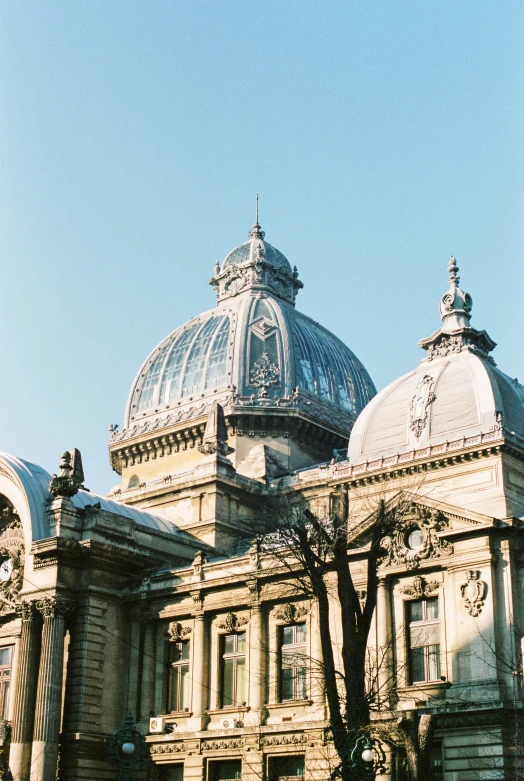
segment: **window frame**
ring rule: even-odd
[[[8,644],[10,645],[0,646],[0,651],[9,649],[10,653],[10,663],[5,665],[0,665],[0,719],[8,721],[9,719],[9,711],[11,692],[12,688],[13,674],[14,644]],[[7,685],[7,690],[4,684],[5,682]],[[6,675],[6,670],[9,674]]]
[[[245,706],[247,700],[238,701],[238,661],[243,659],[244,691],[244,697],[247,696],[247,638],[246,631],[222,633],[219,637],[220,651],[220,683],[219,700],[221,709],[228,708],[236,708]],[[233,673],[231,678],[232,682],[232,687],[231,697],[227,697],[232,701],[226,703],[225,690],[225,676],[226,662],[232,659],[232,665]],[[226,651],[226,643],[228,638],[234,638],[235,651],[230,652]],[[238,651],[238,646],[239,638],[243,638],[244,646],[242,651]]]
[[[417,686],[441,681],[442,666],[441,661],[441,608],[439,595],[405,601],[405,608],[407,680],[409,686]],[[422,645],[412,646],[412,632],[426,627],[436,627],[438,643],[426,643]],[[413,671],[414,663],[414,651],[418,651],[423,650],[421,657],[424,670],[424,678],[415,679]],[[414,604],[420,604],[422,608],[422,620],[411,620],[411,613]],[[437,618],[428,618],[428,603],[436,604],[437,608]],[[437,677],[430,677],[432,665],[436,659]],[[434,654],[433,661],[430,657]]]
[[[190,707],[190,671],[191,667],[190,660],[191,648],[189,639],[178,639],[169,641],[167,645],[166,686],[165,697],[166,713],[173,713],[188,712]],[[187,657],[174,661],[171,660],[173,650],[178,647],[182,649],[187,649]],[[172,699],[173,677],[177,676],[177,702],[173,704]],[[187,668],[187,681],[184,687],[184,681],[183,668]],[[183,701],[187,698],[187,702]]]
[[[279,659],[278,698],[279,702],[284,703],[306,700],[308,695],[307,686],[307,621],[297,621],[291,624],[283,624],[279,626],[278,634],[279,644]],[[291,678],[292,697],[284,697],[284,669],[292,669],[293,671]],[[304,663],[300,666],[295,664],[288,667],[284,667],[284,659],[286,655],[290,656],[298,653],[302,654]],[[293,643],[284,643],[284,632],[290,628],[293,629]],[[299,627],[303,628],[303,639],[300,643],[296,641],[297,630]],[[297,675],[297,670],[303,670],[302,675]],[[298,686],[303,687],[303,691],[298,691]]]

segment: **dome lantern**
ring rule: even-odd
[[[250,290],[262,292],[266,291],[293,305],[298,292],[304,285],[299,279],[296,265],[293,269],[285,256],[265,240],[265,233],[259,224],[257,195],[256,220],[248,235],[248,241],[238,246],[228,253],[221,266],[217,261],[215,265],[215,273],[210,282],[217,295],[217,303]]]

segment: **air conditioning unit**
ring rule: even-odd
[[[160,733],[164,732],[165,724],[163,718],[157,717],[153,717],[155,718],[150,718],[149,725],[149,733]]]
[[[225,729],[232,729],[236,727],[237,723],[234,719],[230,718],[228,719],[224,719],[222,722],[222,727]]]

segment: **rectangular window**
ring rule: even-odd
[[[13,646],[5,646],[0,649],[0,718],[7,720],[8,716],[9,703],[11,683],[12,673],[12,664]]]
[[[438,598],[431,598],[407,603],[408,641],[409,648],[408,653],[409,683],[413,684],[418,682],[435,681],[440,679],[440,631]]]
[[[235,781],[242,778],[242,764],[241,760],[222,760],[218,761],[210,761],[209,766],[208,781]]]
[[[225,707],[244,704],[246,699],[246,671],[245,664],[246,642],[246,637],[245,633],[236,633],[222,636],[222,666],[221,675],[222,683],[221,687],[222,699],[222,707]]]
[[[161,765],[158,768],[158,781],[183,781],[183,772],[184,768],[183,763],[175,763],[177,764]]]
[[[280,697],[281,701],[306,699],[307,695],[306,688],[306,627],[305,623],[281,627],[280,669]]]
[[[167,711],[182,711],[188,707],[189,703],[189,641],[181,641],[169,643],[168,697]]]
[[[268,777],[269,781],[303,781],[304,777],[304,755],[288,755],[286,756],[277,756],[268,758]]]

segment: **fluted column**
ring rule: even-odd
[[[392,648],[390,602],[388,586],[386,577],[380,577],[378,583],[376,611],[377,631],[377,656],[378,672],[377,677],[379,690],[378,694],[381,701],[386,699],[393,684],[392,677]]]
[[[15,695],[12,736],[11,741],[9,765],[14,781],[29,781],[36,691],[40,645],[40,625],[32,604],[28,602],[22,602],[17,607],[17,612],[21,619],[21,634],[19,644],[17,680]]]
[[[190,720],[190,729],[199,730],[205,726],[206,716],[207,697],[206,678],[206,668],[207,656],[205,644],[205,617],[203,612],[198,612],[194,617],[194,627],[192,636],[193,650],[192,693],[191,709],[192,713],[192,717]]]
[[[251,607],[251,613],[249,629],[249,701],[250,711],[246,714],[245,721],[246,725],[252,724],[257,725],[263,723],[265,714],[266,688],[266,647],[263,617],[261,603],[257,600],[253,600]]]
[[[61,710],[64,651],[65,617],[68,608],[62,601],[46,598],[36,604],[43,617],[42,645],[38,681],[31,763],[30,781],[55,781],[56,777]]]

